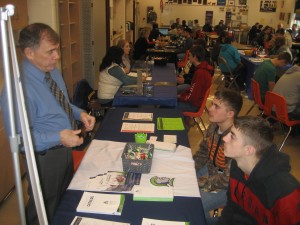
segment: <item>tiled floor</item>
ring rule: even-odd
[[[0,206],[0,224],[7,225],[19,225],[18,208],[16,194],[13,192]],[[295,137],[290,136],[286,142],[284,149],[284,153],[285,152],[290,155],[291,161],[292,170],[292,174],[300,181],[300,152],[299,148],[300,144],[300,140],[299,135]],[[193,153],[197,151],[199,144],[202,140],[202,134],[197,130],[196,125],[189,130],[188,134],[191,147]],[[244,115],[253,103],[244,96],[244,102],[243,107],[239,115]],[[278,144],[282,142],[283,136],[280,129],[280,125],[275,130],[275,136],[276,134],[275,143]],[[207,107],[209,105],[215,91],[215,89],[213,88],[210,96],[207,103]],[[251,115],[257,116],[259,112],[256,108],[252,110]],[[204,113],[203,118],[207,126],[208,122],[207,117]],[[213,87],[218,86],[215,81]],[[24,188],[26,187],[26,182],[24,182]],[[26,193],[26,188],[23,192]]]

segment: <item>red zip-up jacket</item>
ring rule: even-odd
[[[202,103],[205,93],[207,90],[211,85],[212,79],[211,74],[214,68],[205,61],[202,61],[195,69],[194,75],[191,82],[191,86],[179,95],[179,100],[183,102],[188,102],[192,104],[197,107],[199,107]]]

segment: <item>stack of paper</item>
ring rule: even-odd
[[[173,195],[173,191],[172,187],[150,187],[134,186],[133,191],[133,200],[136,201],[151,201],[168,202],[172,202],[174,197]]]
[[[125,112],[123,116],[123,120],[129,120],[146,121],[152,121],[153,119],[153,113],[149,113],[133,112]]]
[[[141,175],[140,173],[112,171],[108,171],[107,173],[99,174],[95,175],[97,176],[90,177],[88,182],[87,183],[85,188],[86,190],[103,191],[119,192],[126,191],[131,191],[132,187],[135,185],[139,185],[140,183]]]
[[[154,123],[128,123],[124,122],[122,125],[121,130],[121,132],[125,132],[144,133],[154,133],[154,129],[155,127]]]
[[[123,208],[125,200],[125,196],[122,194],[104,194],[100,193],[84,192],[84,193],[77,207],[77,212],[94,213],[104,214],[115,215],[121,215]]]
[[[156,151],[157,150],[170,151],[175,152],[176,148],[176,144],[172,143],[164,142],[149,140],[145,143],[153,144]]]
[[[169,221],[159,220],[153,219],[143,218],[142,225],[154,225],[152,224],[157,225],[188,225],[190,224],[189,222],[185,222]]]
[[[128,223],[124,223],[112,221],[103,220],[99,219],[96,219],[84,217],[80,217],[76,216],[72,222],[71,225],[131,225]]]

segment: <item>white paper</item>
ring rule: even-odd
[[[175,135],[164,135],[164,142],[172,143],[176,144],[174,143],[177,143],[177,136]]]
[[[136,201],[159,201],[172,202],[174,197],[173,194],[173,188],[171,187],[158,187],[154,186],[150,187],[144,187],[137,185],[135,185],[133,189],[133,200]]]
[[[142,225],[185,225],[188,223],[184,222],[170,221],[159,220],[146,218],[143,218]]]
[[[129,123],[125,122],[122,124],[121,131],[122,132],[135,132],[133,133],[139,132],[150,133],[154,133],[155,125],[154,123]]]
[[[95,213],[104,214],[117,215],[121,215],[121,212],[117,212],[121,202],[121,195],[119,194],[105,194],[89,192],[84,192],[84,193],[78,205],[76,210],[79,212]]]
[[[125,112],[123,116],[123,120],[131,120],[148,121],[152,121],[153,119],[153,113],[149,113],[133,112]]]
[[[76,216],[72,222],[71,225],[130,225],[129,223],[125,223],[110,221],[98,219],[84,217],[80,217]]]

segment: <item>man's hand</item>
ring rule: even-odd
[[[86,131],[90,131],[94,128],[95,122],[96,120],[94,119],[96,118],[90,115],[85,112],[81,112],[80,117],[81,123],[82,121],[85,127]]]
[[[81,132],[81,130],[69,130],[65,129],[60,132],[60,141],[63,146],[68,147],[73,147],[81,145],[83,142],[83,138],[78,136]]]

